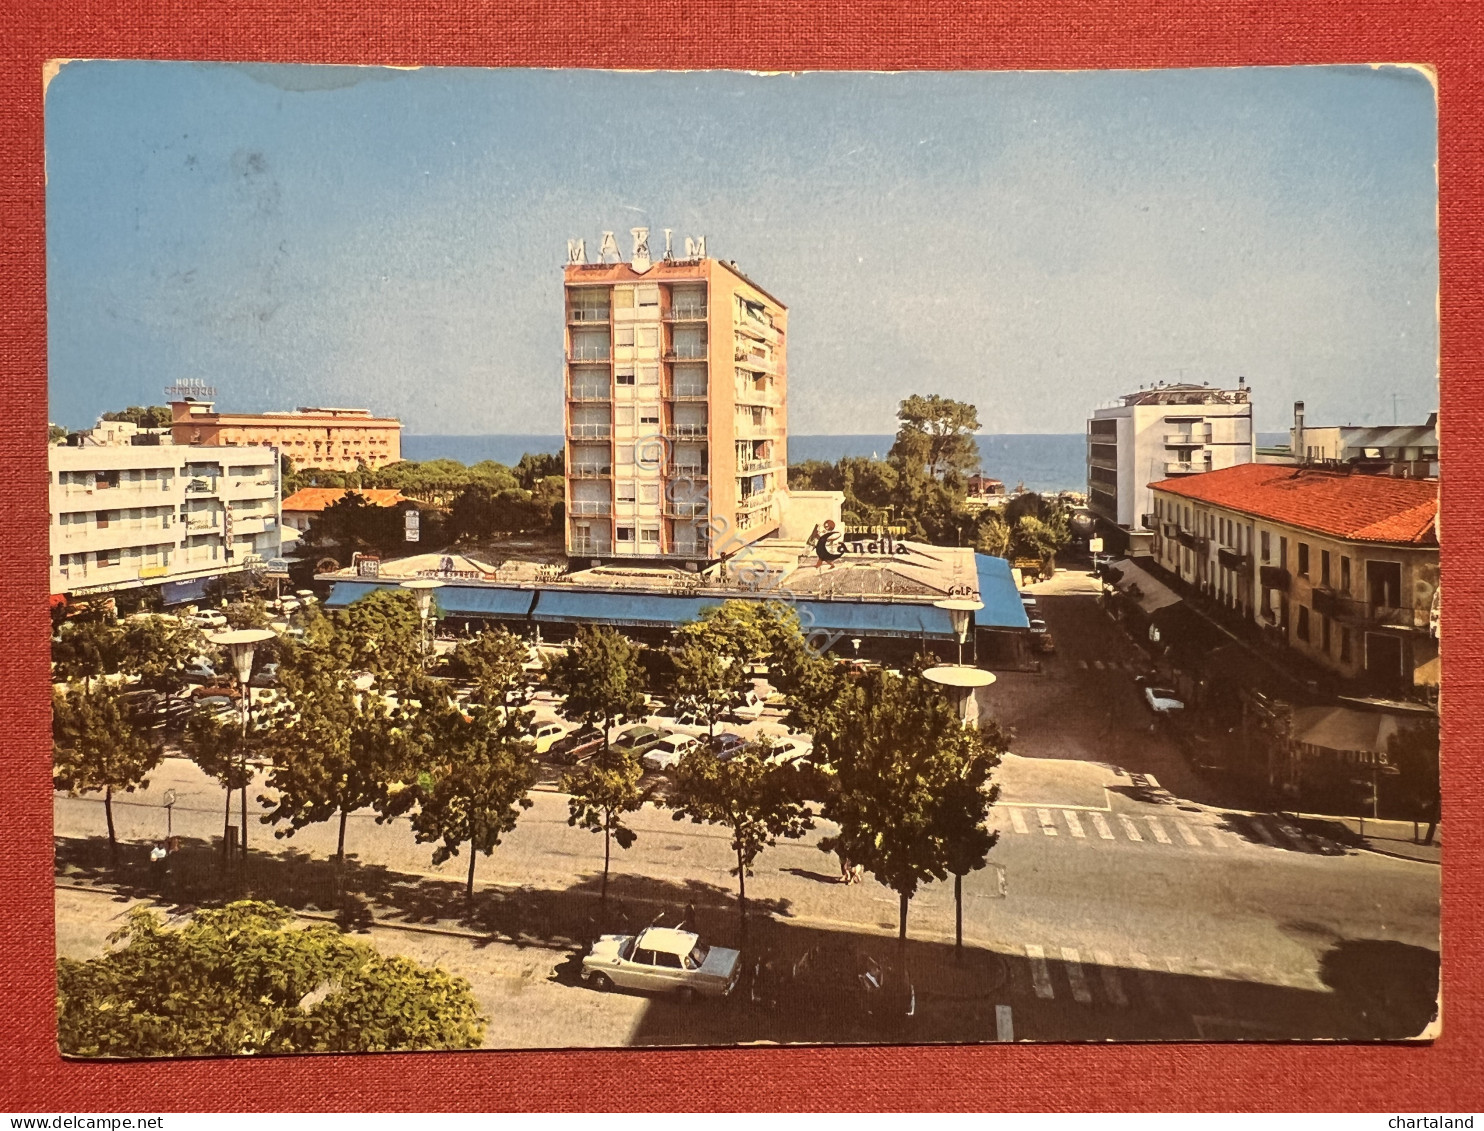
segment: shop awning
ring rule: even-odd
[[[389,587],[371,582],[336,581],[331,593],[323,605],[327,608],[344,608],[377,589]]]
[[[1301,745],[1339,752],[1366,755],[1385,755],[1390,739],[1406,727],[1397,715],[1380,711],[1368,711],[1335,706],[1297,708],[1293,713],[1292,728],[1293,740]]]
[[[985,607],[974,613],[975,628],[1010,628],[1029,629],[1029,621],[1008,561],[1003,558],[976,553],[975,558],[979,584],[979,598]]]
[[[845,633],[866,637],[940,638],[956,639],[949,611],[929,605],[917,604],[823,601],[799,601],[792,603],[805,634],[820,631]]]
[[[207,584],[212,579],[206,576],[178,581],[169,581],[161,585],[162,602],[167,606],[194,603],[204,599]]]
[[[434,600],[441,616],[463,616],[526,619],[536,599],[536,592],[530,589],[460,586],[448,585],[434,591]]]
[[[1113,567],[1119,574],[1114,587],[1136,603],[1144,613],[1149,614],[1180,603],[1181,599],[1175,592],[1131,560],[1126,559],[1114,563]]]
[[[704,609],[721,605],[722,600],[690,597],[542,590],[529,616],[536,622],[595,623],[623,626],[672,628],[697,619]]]

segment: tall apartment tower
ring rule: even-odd
[[[1116,405],[1095,410],[1087,425],[1089,509],[1100,519],[1103,531],[1114,539],[1113,550],[1148,550],[1154,527],[1151,482],[1256,462],[1256,442],[1249,389],[1241,377],[1236,390],[1184,383],[1160,385],[1122,396]]]
[[[702,256],[651,262],[637,236],[633,262],[569,263],[565,270],[566,337],[565,398],[567,551],[569,557],[612,561],[634,559],[703,562],[726,556],[779,528],[781,496],[786,487],[786,308],[729,263]]]

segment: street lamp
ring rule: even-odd
[[[250,684],[254,654],[257,645],[274,638],[276,634],[271,629],[239,629],[212,634],[207,638],[211,643],[227,650],[241,689],[241,726],[242,730],[241,759],[242,784],[241,791],[241,855],[245,862],[247,849],[247,800],[248,784],[247,761],[247,738],[251,711]]]
[[[428,625],[433,603],[433,590],[444,586],[444,582],[434,578],[415,578],[401,583],[401,587],[416,593],[418,610],[421,622],[420,649],[425,665],[427,660],[427,641]]]
[[[983,601],[970,598],[950,598],[934,602],[935,607],[948,610],[951,616],[954,630],[958,643],[958,662],[961,667],[963,662],[962,651],[967,638],[972,613],[984,608]]]
[[[976,690],[991,685],[997,680],[994,674],[975,667],[959,665],[941,665],[925,670],[922,674],[924,678],[947,689],[954,697],[960,720],[966,726],[976,721],[978,717]]]

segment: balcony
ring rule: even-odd
[[[610,360],[610,349],[608,345],[574,345],[569,348],[567,357],[570,362],[606,362]]]
[[[1282,592],[1287,592],[1289,588],[1291,579],[1287,570],[1279,566],[1273,565],[1261,565],[1259,569],[1260,584],[1265,588],[1276,590]]]
[[[663,505],[663,512],[666,517],[679,518],[692,518],[703,517],[708,514],[708,504],[706,500],[686,500],[666,499]]]
[[[673,387],[667,395],[669,400],[703,402],[708,399],[708,391],[705,386],[687,385]]]
[[[1368,621],[1376,626],[1424,632],[1430,632],[1430,608],[1398,607],[1370,603],[1358,607],[1365,611]]]
[[[1332,619],[1341,618],[1344,614],[1343,606],[1349,603],[1341,600],[1331,588],[1314,587],[1311,592],[1310,602],[1314,611],[1322,614]]]
[[[610,312],[608,307],[572,307],[569,312],[569,321],[573,323],[591,324],[596,323],[607,323],[610,319]]]
[[[762,459],[737,460],[736,471],[738,475],[768,471],[778,466],[777,461],[771,457]]]
[[[573,516],[606,516],[612,514],[613,507],[610,500],[573,500],[568,509],[568,513]]]
[[[1182,475],[1199,474],[1211,470],[1210,464],[1204,463],[1196,463],[1188,461],[1166,461],[1164,465],[1166,475]]]
[[[705,321],[708,316],[708,309],[706,303],[683,303],[671,307],[664,317],[666,321]]]
[[[1201,447],[1210,441],[1203,435],[1196,435],[1185,433],[1172,433],[1164,435],[1164,445],[1172,447]]]
[[[1237,551],[1224,547],[1219,549],[1217,554],[1218,562],[1224,567],[1231,570],[1242,571],[1249,569],[1251,565],[1251,559],[1250,555],[1238,553]]]
[[[708,359],[709,354],[705,344],[685,344],[666,350],[663,355],[664,361],[703,361]]]
[[[218,483],[216,479],[210,479],[199,477],[194,477],[186,483],[185,493],[189,495],[204,496],[211,496],[218,494]]]
[[[737,514],[743,514],[755,513],[770,506],[774,497],[774,493],[770,491],[759,493],[740,499],[737,505]]]
[[[1160,524],[1153,513],[1143,513],[1141,516],[1141,524],[1143,529],[1151,531],[1159,531]]]
[[[666,438],[679,440],[704,438],[708,437],[708,425],[704,423],[673,423],[665,426],[663,432]]]
[[[567,427],[567,435],[574,439],[611,439],[612,431],[611,421],[604,423],[570,423]]]
[[[1180,530],[1176,535],[1176,539],[1181,545],[1198,553],[1205,553],[1208,548],[1208,540],[1204,537],[1185,530]]]
[[[568,552],[572,555],[605,555],[611,553],[611,543],[592,539],[573,538],[569,542]]]
[[[611,390],[606,386],[577,386],[570,389],[568,395],[569,400],[576,402],[605,402],[612,399]]]
[[[664,473],[666,477],[676,479],[691,480],[708,478],[708,469],[706,465],[698,463],[687,463],[667,462],[664,467]]]
[[[568,470],[568,476],[577,479],[590,479],[605,478],[612,475],[612,466],[607,464],[574,464]]]

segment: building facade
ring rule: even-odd
[[[401,461],[399,420],[373,417],[368,409],[310,408],[253,414],[225,414],[215,412],[212,400],[183,395],[171,400],[173,441],[181,446],[273,446],[297,468],[320,468],[339,471],[354,471],[361,463],[373,469]]]
[[[49,447],[51,594],[77,596],[159,586],[167,604],[196,600],[206,580],[279,556],[279,461],[273,448],[118,444]]]
[[[650,261],[640,247],[631,263],[569,263],[565,271],[565,395],[567,554],[578,559],[659,559],[677,563],[714,561],[778,529],[787,479],[786,308],[728,263],[704,257]]]
[[[1191,384],[1161,385],[1121,397],[1117,405],[1097,409],[1087,423],[1089,508],[1104,531],[1122,543],[1113,549],[1146,549],[1150,537],[1148,519],[1152,510],[1149,483],[1174,476],[1193,475],[1255,461],[1256,452],[1250,391],[1241,378],[1236,389],[1226,390]]]
[[[1241,617],[1258,625],[1273,640],[1360,689],[1381,694],[1427,697],[1439,683],[1437,623],[1440,600],[1436,482],[1253,463],[1189,478],[1171,478],[1151,484],[1155,525],[1153,559],[1164,571]]]
[[[1343,467],[1369,474],[1379,474],[1413,478],[1437,478],[1439,474],[1439,450],[1436,412],[1422,425],[1366,426],[1318,426],[1307,424],[1304,401],[1294,403],[1294,421],[1290,433],[1290,451],[1293,462],[1308,465]]]

